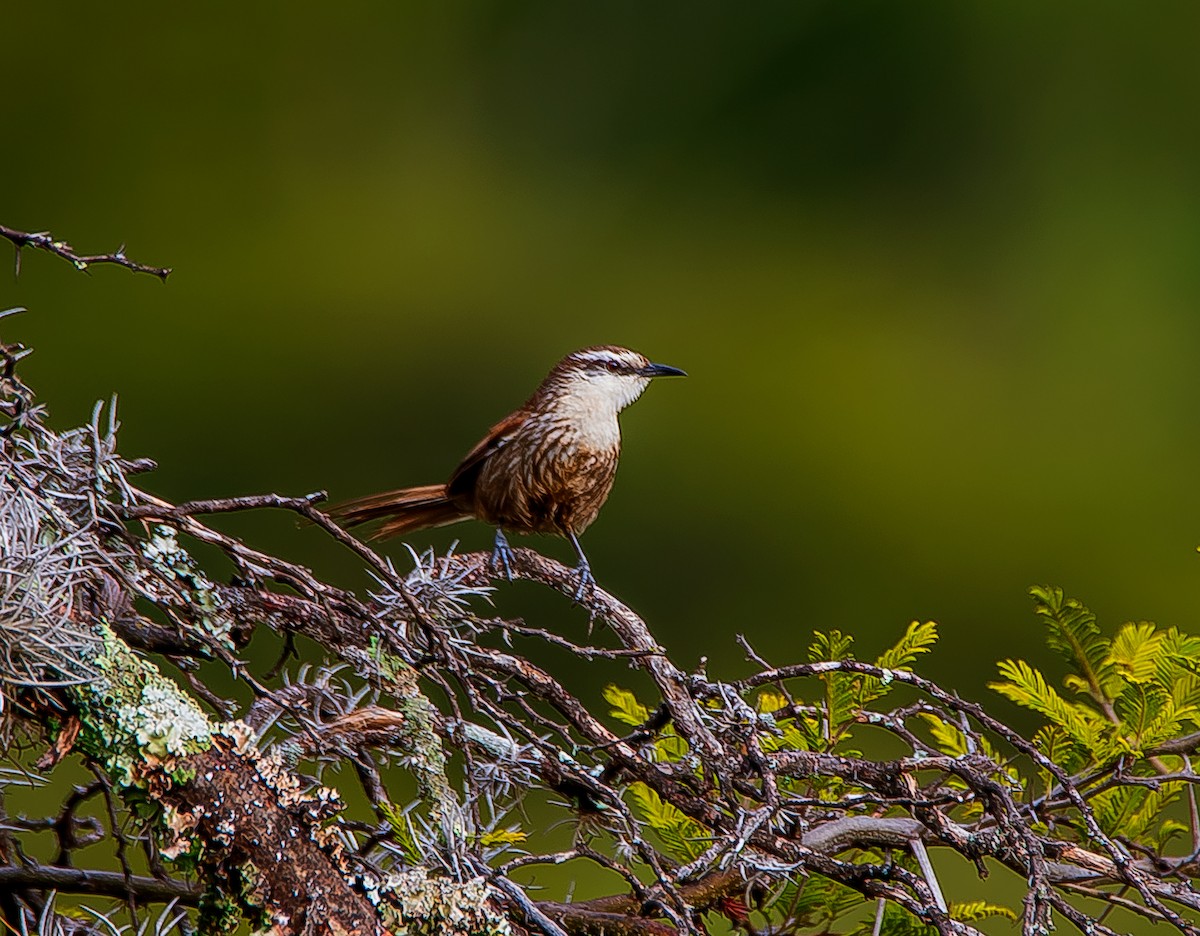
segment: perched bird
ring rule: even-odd
[[[614,346],[598,346],[575,351],[561,360],[523,406],[495,425],[458,465],[447,483],[407,488],[350,501],[335,508],[334,514],[348,525],[384,520],[372,538],[385,538],[474,518],[496,526],[494,561],[511,579],[511,552],[504,532],[557,534],[569,538],[579,558],[577,601],[593,581],[590,567],[578,537],[596,518],[611,489],[619,460],[621,440],[618,413],[639,398],[654,376],[686,376],[679,368],[653,363],[637,352]]]

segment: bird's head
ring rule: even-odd
[[[548,376],[540,392],[552,397],[585,405],[598,411],[619,412],[638,398],[655,376],[686,376],[685,372],[672,366],[654,363],[638,352],[615,346],[596,346],[573,352],[558,363]]]

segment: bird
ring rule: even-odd
[[[622,446],[618,414],[640,397],[654,377],[687,376],[677,367],[653,362],[640,353],[621,347],[604,344],[573,351],[557,363],[524,405],[494,425],[464,457],[446,483],[404,488],[348,501],[333,509],[334,516],[347,526],[383,520],[369,538],[383,539],[476,518],[496,528],[492,565],[512,580],[512,552],[505,532],[555,534],[569,539],[578,557],[576,602],[595,584],[579,536],[593,523],[612,488]]]

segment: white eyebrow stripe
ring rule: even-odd
[[[575,360],[581,363],[588,363],[603,364],[612,362],[631,366],[635,363],[630,356],[620,355],[605,351],[595,351],[593,352],[579,353],[573,356]]]

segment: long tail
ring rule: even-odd
[[[371,539],[387,538],[418,530],[446,525],[470,518],[471,514],[454,505],[448,498],[445,484],[436,484],[398,490],[349,501],[335,507],[332,512],[335,517],[348,526],[384,519],[384,523],[369,535]]]

